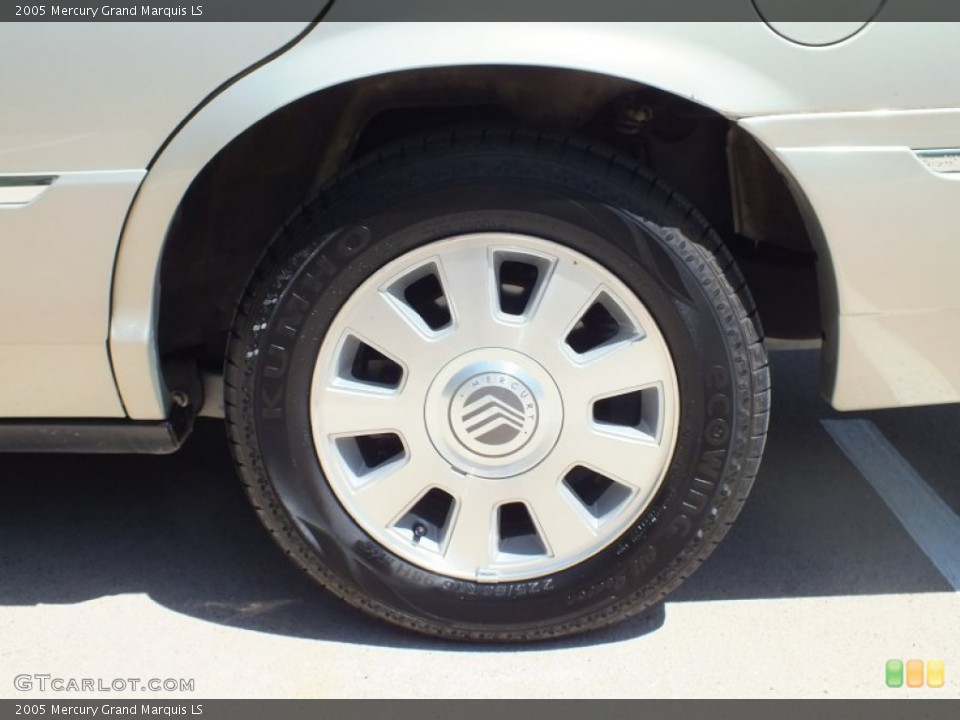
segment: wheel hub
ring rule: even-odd
[[[428,393],[425,404],[425,422],[433,445],[456,471],[466,475],[483,478],[500,478],[514,476],[535,466],[553,449],[562,428],[563,408],[559,390],[549,373],[533,359],[521,353],[501,348],[487,348],[468,353],[453,360],[439,373]]]
[[[488,457],[503,457],[521,449],[531,438],[537,427],[539,415],[537,402],[533,391],[517,377],[501,372],[484,372],[470,378],[457,389],[450,407],[450,421],[455,437],[469,451]]]

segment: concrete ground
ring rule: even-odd
[[[766,458],[750,501],[728,537],[703,568],[661,606],[617,628],[563,642],[517,647],[469,646],[431,641],[383,626],[331,600],[290,566],[261,530],[234,477],[219,424],[206,420],[182,452],[167,458],[0,456],[0,697],[202,699],[221,697],[822,697],[827,696],[960,697],[960,596],[956,591],[960,544],[950,544],[960,530],[960,406],[837,415],[815,394],[817,354],[806,352],[774,355],[774,412]],[[13,684],[17,674],[47,674],[62,678],[193,678],[196,689],[185,693],[20,693]],[[883,670],[887,659],[944,660],[947,681],[941,689],[887,689]],[[832,418],[853,422],[839,428],[880,430],[872,440],[821,423]],[[849,442],[843,451],[827,430]]]

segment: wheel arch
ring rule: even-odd
[[[426,78],[465,78],[469,92],[490,92],[490,77],[515,75],[530,78],[513,88],[520,94],[538,89],[537,78],[554,77],[554,90],[573,79],[582,93],[580,105],[521,119],[527,124],[554,128],[583,122],[584,112],[616,103],[621,98],[651,97],[701,111],[728,134],[759,149],[759,145],[736,127],[734,107],[756,105],[741,89],[751,83],[769,103],[787,102],[787,93],[759,71],[729,58],[716,59],[708,48],[680,61],[679,54],[691,46],[644,45],[636,63],[623,63],[625,37],[619,36],[596,57],[574,63],[554,46],[570,28],[555,30],[554,44],[541,40],[526,50],[510,49],[499,54],[517,63],[489,65],[473,43],[456,54],[448,37],[432,62],[416,57],[428,51],[420,47],[402,62],[394,57],[367,58],[353,66],[341,61],[333,71],[327,67],[338,51],[376,44],[389,29],[373,27],[365,38],[357,38],[358,30],[341,31],[321,41],[316,32],[301,45],[229,87],[185,123],[157,157],[132,206],[121,239],[114,279],[109,344],[119,390],[131,418],[154,419],[166,416],[170,402],[161,366],[159,320],[166,302],[175,296],[176,276],[218,266],[217,244],[207,244],[211,233],[182,234],[182,221],[194,204],[215,202],[209,193],[245,158],[264,155],[259,142],[268,137],[276,143],[267,149],[278,157],[297,156],[296,138],[310,137],[314,145],[308,162],[299,167],[290,183],[282,163],[261,176],[257,190],[278,193],[271,222],[290,211],[292,189],[315,188],[363,143],[362,133],[344,144],[353,123],[367,128],[376,117],[375,105],[356,104],[357,97],[389,93],[391,87],[405,87],[405,102],[411,102],[411,89]],[[750,153],[759,171],[741,190],[774,182],[786,189],[788,184],[762,151]],[[457,120],[472,105],[450,92],[443,107]],[[813,250],[805,229],[796,234],[804,252]],[[799,217],[791,189],[786,192],[791,219]],[[701,67],[711,61],[710,82],[706,81]],[[233,302],[229,291],[217,298],[217,303]],[[425,101],[412,98],[412,105],[423,109]],[[193,298],[184,295],[180,312]],[[436,122],[446,121],[439,111]],[[412,81],[396,82],[402,76]]]

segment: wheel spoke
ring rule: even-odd
[[[440,263],[442,275],[441,282],[455,322],[460,329],[467,332],[474,348],[496,341],[497,328],[492,311],[495,299],[493,295],[493,267],[485,243],[462,245],[442,256]]]
[[[388,393],[362,389],[355,384],[350,387],[327,388],[313,396],[312,402],[321,432],[329,436],[369,434],[390,431],[402,432],[405,428],[416,427],[419,414],[416,404],[410,402],[404,393]]]
[[[562,341],[568,331],[586,310],[600,286],[598,279],[574,261],[564,258],[556,263],[552,273],[547,279],[539,302],[531,318],[531,329],[536,337],[536,342],[547,342],[556,343]]]
[[[460,567],[481,570],[489,566],[494,550],[494,530],[496,526],[496,512],[497,498],[482,485],[475,483],[458,494],[456,514],[445,556],[447,561]]]
[[[665,351],[654,338],[644,337],[625,341],[603,351],[596,358],[581,364],[570,362],[569,366],[555,372],[555,377],[564,384],[570,407],[578,407],[598,399],[649,386],[662,381],[672,373]]]
[[[578,452],[578,463],[590,468],[615,481],[632,488],[639,487],[648,488],[656,481],[664,459],[664,450],[652,441],[610,434],[605,434],[602,430],[588,429]]]
[[[352,305],[347,326],[363,340],[387,355],[405,364],[408,370],[417,369],[430,364],[431,352],[431,343],[429,338],[419,331],[389,298],[382,292],[371,292],[364,295]]]
[[[560,479],[551,477],[533,497],[529,499],[529,505],[542,538],[553,557],[569,556],[596,542],[596,534],[590,517],[574,505],[572,500],[565,497],[560,485]]]
[[[401,515],[408,508],[431,487],[444,486],[450,469],[434,461],[428,453],[414,451],[407,459],[405,463],[392,472],[384,473],[374,481],[363,486],[353,494],[353,500],[366,519],[378,527],[386,528],[392,525]]]

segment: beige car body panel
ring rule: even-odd
[[[913,151],[960,146],[960,85],[952,79],[960,52],[960,27],[950,23],[872,24],[850,39],[822,48],[794,44],[761,23],[535,24],[321,23],[288,51],[224,89],[183,125],[153,162],[130,210],[116,257],[111,316],[104,307],[99,319],[105,334],[109,316],[109,346],[114,375],[127,415],[138,420],[161,419],[167,414],[166,394],[159,375],[155,339],[159,262],[170,221],[194,177],[216,153],[253,123],[298,98],[350,80],[406,69],[487,64],[509,64],[579,69],[635,80],[690,98],[735,120],[759,140],[802,190],[825,241],[821,252],[833,272],[826,273],[828,330],[824,388],[836,406],[847,409],[952,401],[960,398],[960,358],[956,317],[960,309],[960,290],[948,277],[960,260],[947,215],[960,197],[955,176],[933,172]],[[0,172],[49,172],[56,152],[52,149],[42,162],[26,161],[27,151],[14,155],[26,164],[11,169],[0,153]],[[79,274],[70,288],[76,298],[105,292],[92,275]],[[118,152],[87,171],[147,167]],[[0,239],[0,263],[17,259]],[[37,283],[43,271],[29,268],[23,283]],[[54,338],[60,320],[44,318]],[[71,149],[70,159],[89,158],[80,149]],[[115,235],[95,241],[114,248]],[[0,395],[0,416],[10,410]]]
[[[825,346],[832,372],[824,389],[838,410],[853,410],[960,401],[960,284],[956,279],[960,258],[957,228],[950,216],[960,204],[960,172],[937,172],[922,161],[915,149],[957,147],[960,130],[960,109],[791,116],[745,120],[740,122],[774,152],[790,174],[804,189],[826,238],[838,296],[831,336]]]
[[[224,81],[297,36],[308,23],[285,23],[267,26],[236,23],[154,24],[37,23],[0,25],[0,337],[0,417],[123,417],[125,413],[114,381],[107,343],[113,273],[118,241],[131,202],[154,155],[181,121]],[[54,180],[29,202],[3,184],[12,177],[43,176]]]
[[[11,417],[55,417],[63,414],[84,417],[114,417],[123,415],[104,342],[116,241],[129,205],[146,172],[142,170],[59,173],[54,181],[28,203],[0,203],[0,338],[0,375],[8,380],[0,384],[0,415]]]

